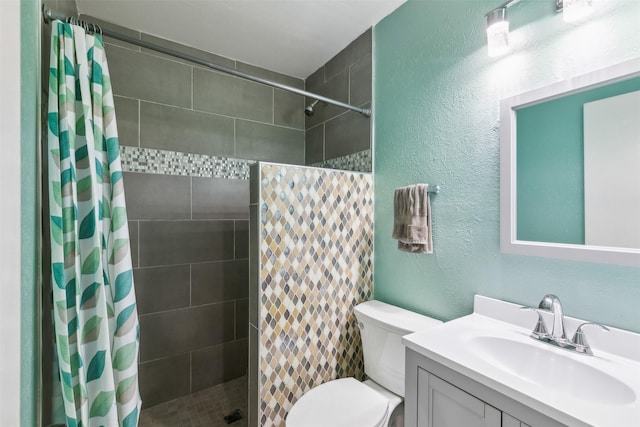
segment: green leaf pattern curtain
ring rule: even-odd
[[[67,425],[71,427],[108,426],[137,426],[141,404],[138,387],[137,365],[139,345],[139,331],[133,279],[126,210],[113,98],[107,64],[101,36],[87,34],[82,27],[54,21],[52,27],[48,123],[48,151],[51,258],[54,327],[61,384]]]

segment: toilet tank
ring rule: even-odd
[[[385,303],[371,300],[357,305],[354,309],[361,335],[364,360],[365,374],[378,384],[398,395],[404,397],[405,375],[405,348],[401,341],[402,336],[411,333],[421,331],[442,323],[441,321]]]

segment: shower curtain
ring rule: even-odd
[[[51,59],[49,77],[48,144],[49,192],[53,321],[60,378],[67,426],[137,426],[141,403],[139,395],[137,366],[139,342],[139,330],[133,280],[127,219],[113,99],[108,69],[101,36],[87,34],[82,27],[54,21],[52,25]]]

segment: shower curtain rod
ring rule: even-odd
[[[363,108],[344,103],[327,97],[283,84],[259,77],[192,56],[125,35],[108,29],[104,29],[97,25],[72,17],[61,14],[50,9],[47,5],[43,5],[43,18],[45,23],[49,23],[54,20],[59,20],[65,22],[70,22],[73,20],[88,29],[112,38],[185,60],[228,74],[241,78],[311,98],[329,104],[357,112],[367,117],[371,117],[371,109]]]

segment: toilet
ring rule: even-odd
[[[362,383],[352,378],[336,379],[320,385],[307,392],[293,405],[286,419],[286,427],[384,427],[396,425],[395,417],[403,418],[402,411],[394,411],[404,399],[405,373],[405,349],[401,341],[402,336],[441,324],[438,320],[378,301],[368,301],[357,305],[354,309],[362,339],[365,373],[369,378]]]

